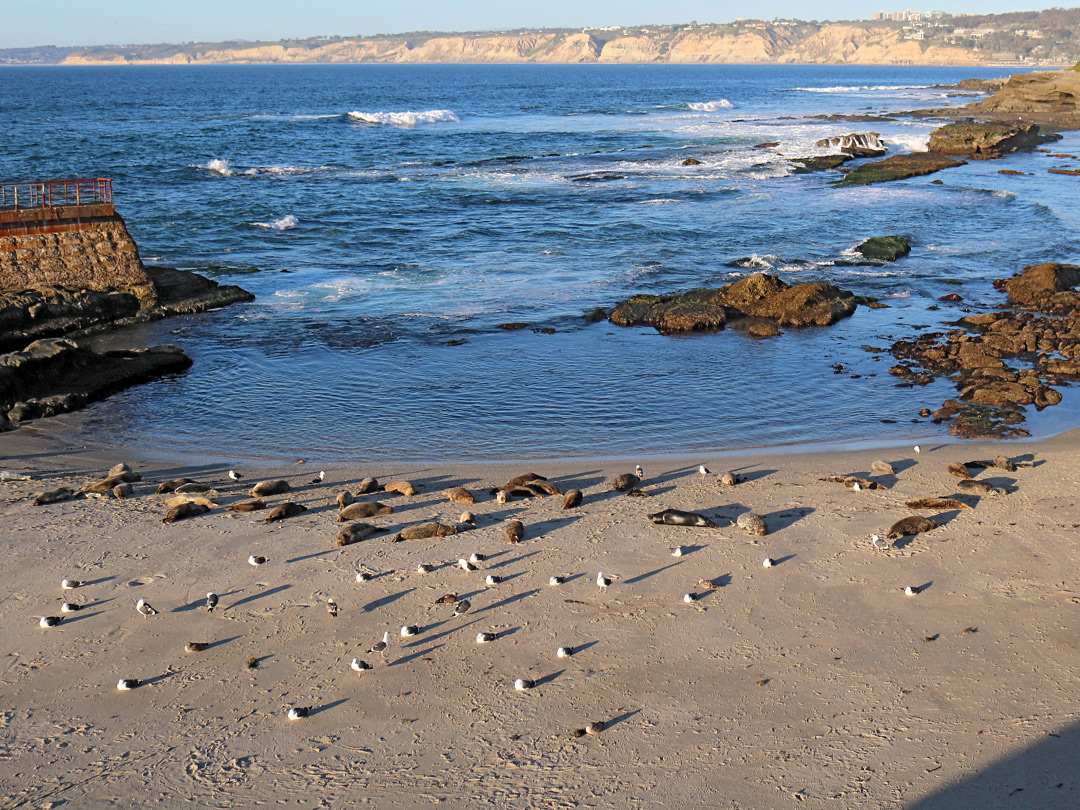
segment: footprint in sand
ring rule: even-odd
[[[131,580],[126,584],[130,587],[135,587],[149,584],[153,582],[155,578],[151,576],[147,576]]]

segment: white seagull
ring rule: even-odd
[[[228,477],[233,481],[240,481],[243,477],[241,474],[232,469],[228,470]]]
[[[684,552],[683,547],[679,546],[671,549],[671,554],[675,557],[679,557],[683,556]]]
[[[859,482],[855,481],[857,482],[853,482],[852,489],[855,491],[861,491],[862,487]]]
[[[219,599],[218,595],[213,592],[208,592],[206,596],[206,608],[208,612],[213,612],[214,608],[218,605]]]
[[[44,628],[51,628],[57,626],[63,622],[63,617],[59,616],[42,616],[39,620],[39,627]]]
[[[921,452],[921,447],[918,445],[914,445],[913,449],[916,455],[919,455]]]
[[[384,631],[384,635],[381,641],[375,643],[368,651],[371,653],[379,653],[385,655],[385,652],[388,646],[389,636],[388,631]]]
[[[514,685],[515,690],[520,691],[525,691],[534,687],[535,685],[534,681],[526,678],[519,678],[515,680]]]
[[[372,669],[372,666],[366,662],[354,657],[352,660],[350,665],[353,670],[359,673]]]
[[[554,575],[549,578],[548,584],[551,586],[558,586],[564,583],[566,579],[562,576]]]
[[[137,612],[145,618],[150,616],[157,615],[158,611],[154,608],[144,599],[140,598],[135,605]]]
[[[68,579],[64,579],[61,584],[61,588],[67,590],[79,588],[83,583],[78,580]]]
[[[703,477],[711,474],[711,471],[703,464],[698,467],[699,474]]]
[[[905,588],[905,594],[908,596],[913,596],[919,594],[922,589],[918,586],[910,586],[910,585]]]
[[[433,569],[433,565],[429,564],[422,563],[417,565],[417,572],[422,574],[431,572]]]
[[[477,566],[468,560],[464,558],[459,558],[458,563],[461,569],[467,572],[473,572],[477,570]]]
[[[288,709],[287,716],[289,720],[296,720],[308,717],[310,711],[310,707],[293,707]]]
[[[362,571],[358,571],[355,576],[356,582],[361,583],[367,582],[371,579],[371,575],[369,573]]]
[[[117,684],[117,690],[122,691],[130,691],[140,686],[142,682],[137,679],[120,679]]]
[[[776,565],[776,561],[772,557],[768,557],[763,560],[762,566],[767,568],[769,567],[773,567]]]
[[[328,599],[326,604],[327,610],[330,616],[336,618],[338,615],[338,605],[332,598]]]
[[[454,611],[452,617],[457,617],[463,615],[469,611],[471,607],[471,602],[467,599],[463,599],[455,604]]]
[[[890,550],[891,546],[887,541],[883,539],[877,534],[873,534],[869,537],[874,548],[878,550],[885,551]]]
[[[75,612],[81,609],[83,607],[81,605],[74,603],[63,602],[60,609],[62,613],[70,613]]]
[[[503,581],[501,576],[490,574],[485,577],[485,583],[488,585],[495,585],[500,583]]]
[[[401,627],[400,632],[401,637],[409,637],[417,635],[419,632],[419,627],[414,625],[406,625]]]
[[[686,603],[691,603],[696,600],[696,596],[693,592],[684,594],[683,601]]]
[[[256,567],[260,566],[268,562],[268,558],[262,556],[254,555],[250,555],[248,559],[249,564]]]
[[[480,644],[484,643],[488,643],[495,640],[497,637],[497,633],[493,632],[478,632],[476,638],[476,643]]]
[[[602,572],[598,572],[596,583],[602,592],[613,582],[613,577],[605,577]]]
[[[643,469],[639,463],[635,468],[635,473],[639,479],[643,479],[644,475],[643,473]]]
[[[311,484],[319,484],[325,480],[325,471],[320,471],[316,478],[312,479]]]
[[[562,658],[567,658],[572,656],[575,650],[571,647],[564,646],[560,646],[557,650],[557,657]]]
[[[486,559],[485,555],[475,552],[470,555],[469,560],[473,564],[482,562]]]

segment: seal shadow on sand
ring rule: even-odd
[[[384,596],[370,602],[363,606],[362,611],[369,612],[393,603],[415,590],[415,588],[408,588],[402,591]]]
[[[762,515],[768,527],[770,534],[789,527],[816,511],[814,507],[797,507],[780,510]]]
[[[731,468],[730,472],[737,475],[743,483],[751,482],[762,479],[780,471],[773,469],[753,469],[750,467]]]

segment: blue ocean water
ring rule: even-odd
[[[936,85],[1006,73],[995,69],[763,66],[336,65],[100,68],[4,68],[0,102],[7,125],[0,180],[111,176],[116,202],[149,265],[259,269],[210,271],[223,283],[238,283],[258,295],[255,303],[144,326],[108,338],[122,343],[176,342],[196,359],[190,372],[121,393],[66,421],[86,441],[239,456],[390,460],[574,457],[687,453],[808,442],[896,441],[945,433],[916,414],[952,393],[946,383],[911,392],[887,374],[889,354],[866,351],[959,317],[958,305],[938,304],[938,296],[958,291],[973,308],[1000,302],[989,282],[1038,261],[1077,261],[1080,248],[1074,178],[1045,173],[1070,161],[1036,152],[976,163],[930,177],[859,189],[831,189],[832,174],[792,175],[789,158],[825,153],[813,141],[852,132],[878,131],[893,151],[924,148],[934,122],[908,118],[854,122],[827,118],[830,114],[868,115],[968,102]],[[631,295],[720,285],[763,269],[793,282],[824,280],[889,303],[826,329],[790,330],[762,341],[735,329],[684,338],[584,322],[583,314]],[[896,264],[878,267],[839,265],[866,236],[908,235],[914,252]],[[1031,420],[1037,434],[1076,426],[1080,415],[1069,392],[1064,403]],[[1077,153],[1080,137],[1068,132],[1055,151]],[[519,332],[498,329],[507,321],[530,325]],[[1006,166],[1031,176],[999,176]]]

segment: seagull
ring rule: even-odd
[[[596,583],[602,592],[612,583],[613,579],[612,577],[605,577],[602,572],[598,572]]]
[[[606,725],[604,721],[597,721],[595,722],[591,722],[586,725],[585,730],[586,734],[593,735],[599,734],[601,732],[605,729]]]
[[[144,599],[140,598],[135,605],[137,612],[145,618],[150,616],[157,615],[158,611],[154,608]]]
[[[635,473],[639,479],[643,479],[643,469],[639,463],[635,468]]]
[[[318,484],[323,482],[325,478],[325,471],[320,471],[317,477],[311,480],[311,484]]]
[[[549,586],[559,586],[565,582],[565,578],[562,576],[554,575],[549,578]]]
[[[459,558],[458,563],[462,570],[468,572],[472,572],[478,570],[476,565],[472,563],[464,558]]]
[[[217,594],[213,592],[208,592],[206,596],[206,607],[207,611],[212,613],[214,609],[218,604],[219,598]]]
[[[381,641],[375,643],[368,651],[371,653],[379,653],[385,656],[385,652],[388,646],[389,636],[388,631],[384,631],[384,635]]]
[[[417,565],[417,572],[422,574],[431,572],[433,569],[433,565],[429,564],[422,563]]]
[[[409,637],[417,635],[419,632],[419,627],[414,625],[406,625],[401,627],[400,634],[403,637]]]
[[[919,455],[921,452],[921,447],[918,445],[914,445],[913,449],[916,455]]]
[[[562,646],[557,649],[557,657],[562,658],[566,658],[570,657],[574,654],[574,650],[572,647]]]
[[[883,539],[877,534],[873,534],[869,537],[874,548],[882,551],[886,551],[890,550],[891,546],[887,541]]]
[[[478,553],[473,552],[469,558],[469,562],[474,563],[478,563],[483,561],[486,559],[485,555]]]
[[[68,579],[64,579],[61,584],[61,588],[66,590],[75,589],[79,587],[84,583],[78,580]]]
[[[679,557],[683,556],[684,552],[683,547],[679,546],[671,549],[671,554],[675,557]]]
[[[289,720],[296,720],[308,717],[310,711],[310,707],[293,707],[288,709],[287,716]]]
[[[710,580],[701,577],[698,581],[697,586],[704,589],[709,590],[716,590],[719,586],[714,582]]]
[[[852,489],[855,491],[861,491],[862,487],[859,482],[855,481],[857,482],[853,482]]]
[[[525,691],[534,687],[535,685],[534,681],[526,678],[519,678],[515,680],[514,685],[515,690],[520,691]]]
[[[693,592],[684,594],[683,601],[686,603],[691,603],[696,600],[696,596]]]
[[[39,626],[42,628],[50,628],[55,627],[62,623],[64,617],[58,616],[44,616],[39,619]]]
[[[254,555],[250,555],[248,559],[249,564],[256,567],[260,566],[268,562],[268,558],[261,556]]]
[[[244,476],[232,469],[228,470],[228,476],[231,480],[235,482],[240,481]]]
[[[922,589],[918,586],[907,586],[904,591],[907,596],[913,596],[919,594]]]
[[[185,646],[185,651],[189,653],[200,652],[206,650],[209,645],[208,643],[196,642],[187,642]]]
[[[355,576],[356,582],[361,583],[369,581],[371,579],[371,575],[369,573],[362,571],[358,571]]]
[[[62,613],[70,613],[75,612],[81,609],[83,607],[81,605],[74,603],[63,602],[60,609]]]
[[[122,691],[130,691],[140,686],[143,683],[137,679],[120,679],[117,684],[117,690]]]
[[[711,471],[703,464],[698,467],[699,474],[703,477],[711,474]]]
[[[487,585],[493,585],[501,583],[504,579],[502,577],[494,574],[490,574],[486,576],[485,581]]]
[[[495,640],[497,637],[497,633],[493,632],[478,632],[476,638],[476,643],[480,644],[484,643],[488,643]]]
[[[466,613],[471,609],[471,602],[467,599],[463,599],[455,604],[453,617],[457,617]]]
[[[366,662],[354,657],[352,660],[350,665],[353,670],[359,673],[372,669],[372,666]]]
[[[338,615],[338,606],[336,602],[331,598],[326,601],[327,610],[330,616],[336,618]]]
[[[762,564],[764,568],[773,567],[777,564],[774,558],[768,557],[764,559]]]

